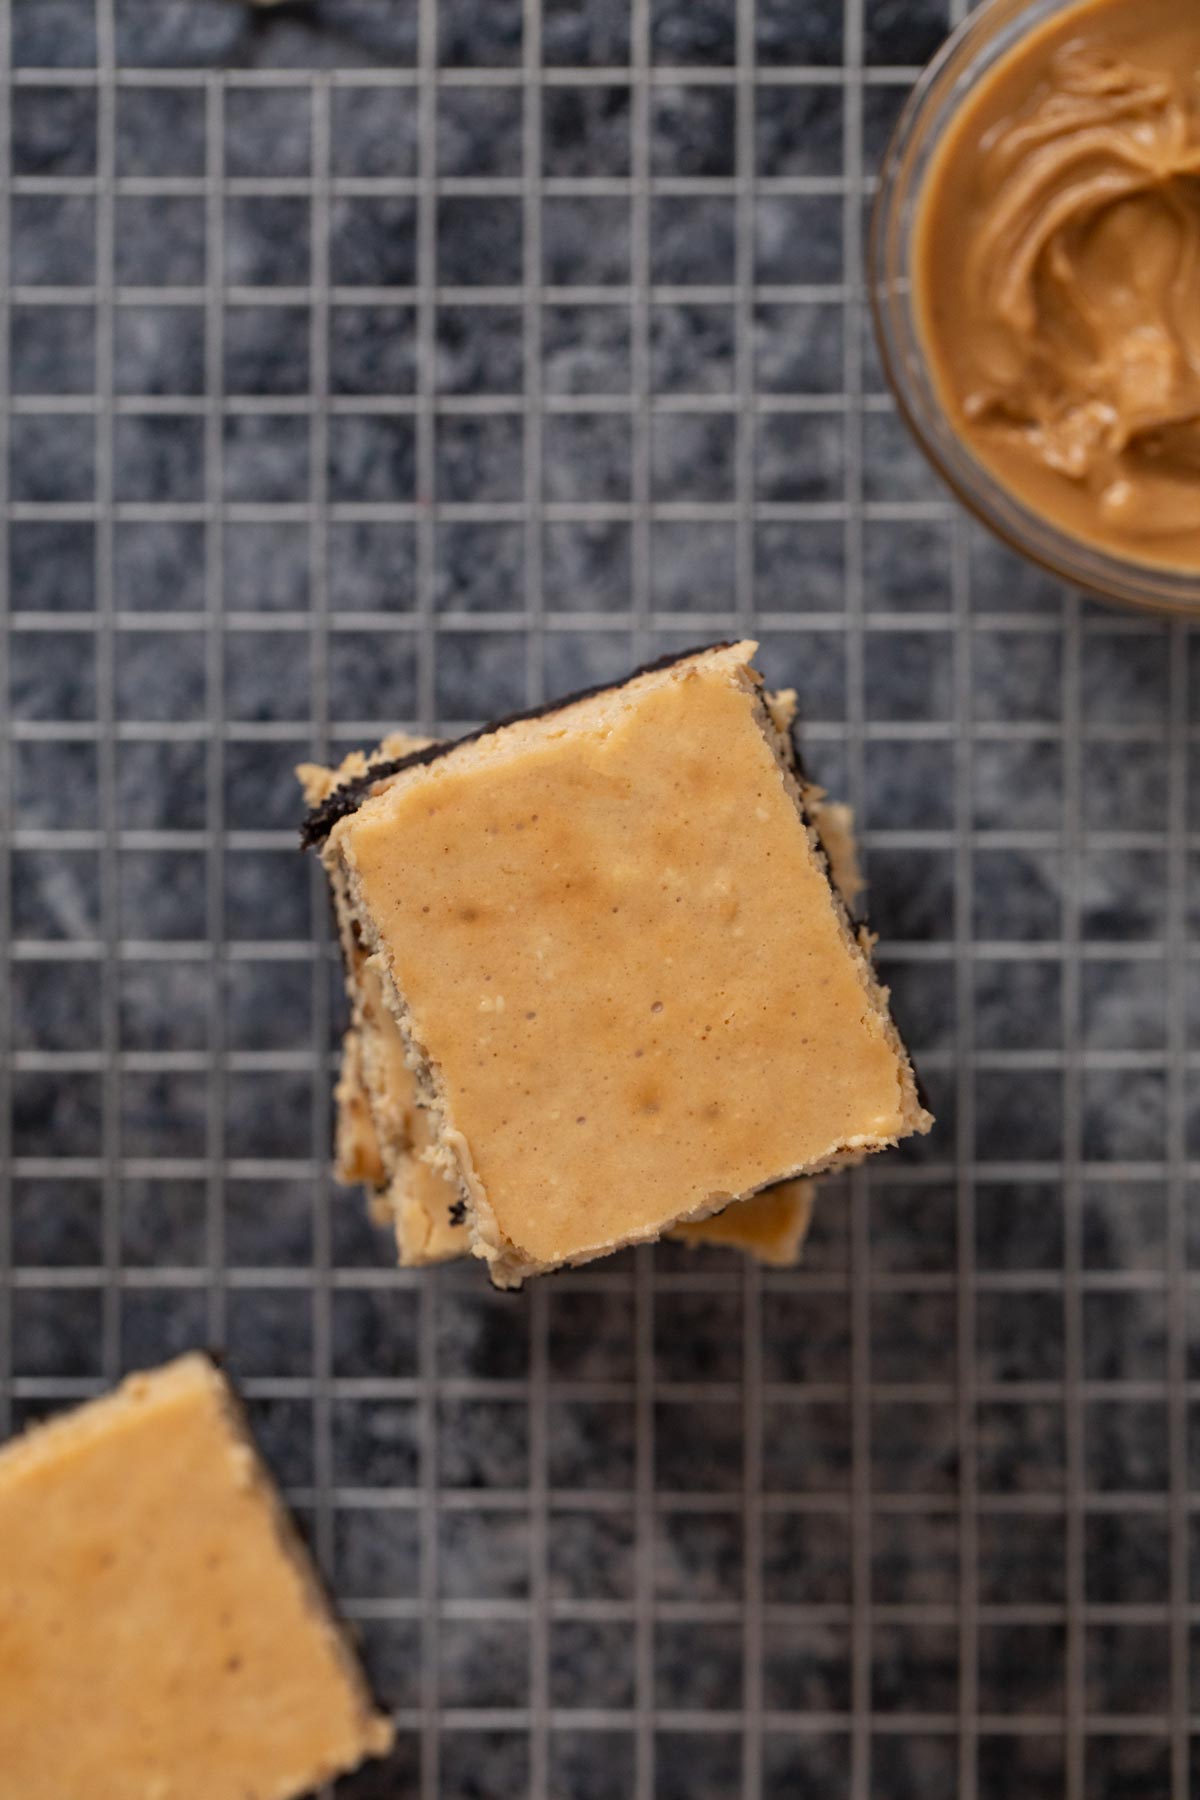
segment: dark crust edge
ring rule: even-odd
[[[356,811],[376,783],[407,770],[431,764],[454,751],[508,727],[545,717],[607,692],[615,692],[642,676],[658,672],[700,655],[732,648],[739,639],[729,639],[668,654],[637,667],[619,681],[600,683],[530,709],[502,717],[456,739],[440,741],[405,756],[372,764],[362,775],[338,787],[306,815],[300,830],[300,848],[314,848],[325,841],[335,824]]]

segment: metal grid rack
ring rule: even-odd
[[[857,277],[863,213],[883,135],[945,9],[862,0],[349,0],[252,16],[228,0],[6,0],[2,159],[3,681],[4,1186],[0,1199],[0,1431],[196,1341],[222,1346],[401,1727],[394,1765],[346,1784],[346,1794],[745,1795],[1163,1797],[1189,1791],[1192,1292],[1186,1203],[1196,1171],[1191,642],[1185,626],[1107,614],[1021,569],[973,533],[923,472],[880,390]],[[776,1275],[663,1247],[494,1298],[476,1268],[408,1276],[326,1175],[337,983],[315,878],[295,856],[289,764],[406,720],[450,728],[732,627],[761,632],[769,675],[799,686],[814,765],[858,809],[886,968],[942,1123],[929,1143],[828,1190],[803,1268]]]

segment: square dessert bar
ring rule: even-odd
[[[392,1726],[375,1712],[356,1664],[323,1596],[317,1578],[246,1433],[232,1392],[208,1359],[194,1354],[151,1374],[134,1376],[114,1393],[34,1429],[0,1451],[0,1796],[26,1800],[290,1800],[391,1747]]]
[[[336,1179],[367,1187],[375,1217],[393,1227],[401,1266],[421,1266],[468,1255],[471,1241],[454,1175],[425,1160],[434,1147],[433,1127],[418,1099],[416,1077],[408,1067],[399,1027],[350,925],[342,880],[331,870],[335,916],[339,923],[351,1020],[343,1039],[341,1067],[336,1089]],[[773,1267],[795,1265],[809,1227],[815,1195],[814,1183],[783,1182],[705,1219],[679,1225],[669,1234],[691,1244],[735,1248]],[[337,769],[309,763],[296,770],[309,807],[319,807],[337,788],[373,773],[373,792],[390,779],[378,769],[429,746],[431,741],[397,731],[367,755],[355,751]],[[819,787],[803,785],[805,804],[820,836],[838,890],[851,906],[862,887],[850,808],[828,803]],[[791,754],[797,695],[786,690],[763,696]]]
[[[712,1214],[777,1182],[819,1173],[930,1125],[870,962],[867,942],[851,926],[792,767],[786,735],[771,716],[745,642],[688,654],[610,687],[402,758],[338,788],[310,819],[353,937],[399,1030],[432,1132],[429,1160],[457,1182],[473,1246],[501,1285],[568,1262],[580,1262]]]

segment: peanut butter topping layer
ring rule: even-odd
[[[225,1383],[205,1358],[188,1357],[27,1435],[0,1451],[0,1793],[21,1800],[289,1800],[390,1746],[391,1726],[374,1713],[345,1643],[329,1615],[312,1570],[241,1427]]]
[[[933,369],[951,416],[972,452],[1029,506],[1075,536],[1127,555],[1184,569],[1200,569],[1200,9],[1190,0],[1089,0],[1054,19],[1001,60],[966,101],[929,169],[919,216],[915,291]]]
[[[442,1147],[453,1154],[469,1200],[475,1239],[502,1278],[589,1257],[748,1195],[769,1182],[823,1167],[927,1125],[879,989],[844,919],[808,829],[741,646],[699,656],[548,716],[511,727],[400,774],[333,830],[326,857],[343,872],[359,929],[384,955],[408,1036],[431,1084]]]

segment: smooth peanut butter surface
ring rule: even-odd
[[[290,1800],[391,1745],[391,1727],[374,1713],[360,1678],[236,1413],[223,1380],[205,1359],[192,1355],[150,1375],[135,1377],[109,1396],[33,1431],[0,1451],[0,1797],[4,1800]]]
[[[439,1093],[444,1137],[466,1178],[481,1242],[521,1273],[597,1254],[857,1149],[878,1147],[926,1124],[880,992],[844,921],[773,744],[743,646],[710,654],[406,772],[333,830],[327,858],[344,862],[358,920],[381,949]]]
[[[1200,10],[1194,0],[1085,0],[1011,50],[964,101],[926,176],[917,225],[913,292],[934,376],[951,419],[975,457],[1028,506],[1072,535],[1128,557],[1185,570],[1200,569]]]

